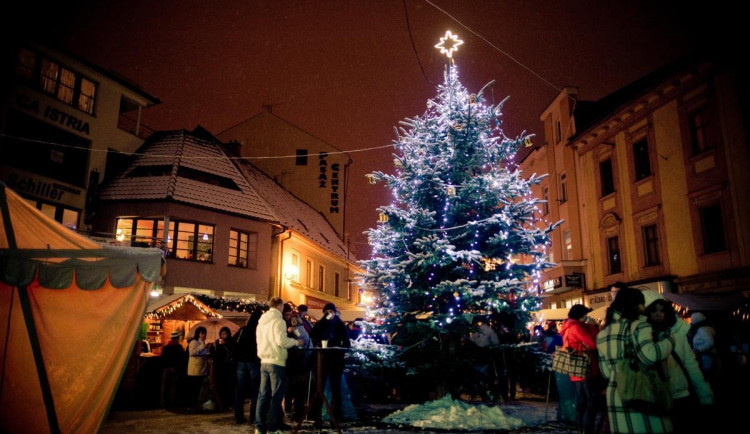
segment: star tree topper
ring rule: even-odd
[[[441,38],[439,43],[434,46],[440,49],[441,54],[446,54],[447,58],[452,58],[453,52],[458,50],[458,46],[462,45],[465,41],[460,40],[457,35],[453,35],[451,31],[446,31],[445,36]]]

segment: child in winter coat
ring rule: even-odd
[[[656,291],[650,290],[643,290],[647,310],[648,320],[654,330],[655,337],[662,333],[670,333],[674,340],[674,349],[666,361],[666,370],[673,399],[673,411],[672,416],[675,432],[690,432],[698,421],[692,418],[697,414],[694,404],[694,399],[702,405],[710,405],[713,401],[713,393],[709,385],[705,380],[688,341],[687,336],[690,326],[675,314],[672,304]]]

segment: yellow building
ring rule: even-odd
[[[122,153],[133,153],[151,132],[140,123],[140,109],[158,104],[160,100],[119,76],[72,54],[29,43],[8,51],[13,57],[3,64],[12,65],[13,77],[3,85],[0,119],[0,179],[46,214],[69,227],[77,229],[87,221],[85,210],[91,218],[95,210],[91,187],[96,187],[108,174],[121,166],[126,159]]]
[[[352,161],[348,154],[274,114],[270,106],[266,106],[260,113],[218,134],[217,137],[224,142],[239,142],[242,157],[250,157],[250,161],[285,188],[322,213],[341,236],[345,236],[346,189],[349,168]],[[252,158],[269,156],[290,156],[287,158]]]
[[[569,219],[572,234],[580,230],[580,241],[572,236],[572,252],[581,251],[585,271],[584,302],[594,308],[611,302],[610,286],[618,281],[637,287],[683,293],[722,293],[746,291],[750,288],[750,204],[745,198],[750,197],[750,162],[745,115],[740,104],[740,84],[733,70],[709,63],[684,60],[667,66],[595,102],[577,101],[575,93],[565,90],[545,112],[545,138],[562,137],[563,148],[546,145],[528,155],[556,154],[547,157],[549,172],[557,185],[550,189],[550,221],[556,217]],[[569,198],[565,203],[554,200],[553,190],[567,191]],[[562,159],[568,178],[564,186],[558,162]],[[553,253],[566,248],[566,241],[553,243]],[[577,197],[578,216],[571,214],[572,197]],[[568,127],[561,113],[573,112],[573,120]],[[565,100],[570,109],[564,106],[555,118],[556,104]],[[553,236],[553,240],[564,236],[563,229]],[[575,171],[576,180],[571,182],[570,169]],[[572,162],[566,158],[574,150]]]
[[[571,113],[577,92],[577,88],[565,88],[563,92],[555,98],[540,116],[544,126],[544,138],[543,145],[535,147],[525,155],[520,164],[520,168],[524,174],[549,174],[540,184],[532,187],[533,195],[546,201],[539,210],[543,225],[561,221],[561,225],[551,233],[551,245],[548,249],[548,260],[557,264],[554,268],[543,270],[540,281],[540,292],[543,308],[565,308],[582,302],[582,291],[585,286],[586,256],[583,247],[580,217],[580,200],[575,186],[578,178],[576,170],[576,156],[574,150],[567,146],[567,138],[576,132],[571,122]]]

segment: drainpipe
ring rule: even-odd
[[[287,238],[281,240],[278,244],[277,276],[278,292],[278,297],[281,297],[283,285],[283,245],[285,241],[289,240],[292,236],[292,232],[290,230]],[[282,232],[272,234],[272,238],[276,238],[282,235],[287,232],[288,228],[282,225],[278,227]]]

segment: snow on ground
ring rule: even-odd
[[[438,400],[419,405],[410,405],[383,418],[382,422],[391,424],[406,425],[423,428],[433,428],[445,430],[516,430],[529,424],[520,418],[505,415],[499,406],[477,405],[451,399],[451,395],[447,395]]]

